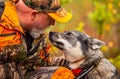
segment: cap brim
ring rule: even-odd
[[[64,23],[69,21],[72,17],[72,14],[68,12],[64,15],[62,16],[61,16],[57,13],[48,13],[49,17],[50,16],[57,21],[60,22]]]

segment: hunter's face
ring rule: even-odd
[[[36,28],[38,30],[44,30],[49,27],[51,26],[49,25],[54,25],[55,24],[55,20],[50,17],[47,13],[39,13],[37,14],[36,15],[36,16],[34,20],[34,27],[32,28]]]

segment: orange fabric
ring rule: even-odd
[[[49,45],[48,44],[44,51],[42,48],[39,53],[38,52],[40,59],[41,59],[47,62],[51,63],[51,59],[52,60],[50,56],[49,55],[49,50],[51,46]],[[46,58],[46,56],[47,56],[47,57]]]
[[[44,51],[45,53],[46,50],[47,54],[51,46],[49,44],[46,48],[45,51],[43,49],[41,49],[39,55],[41,59],[44,59],[45,58],[45,54]]]
[[[75,77],[71,71],[71,70],[68,69],[64,67],[59,67],[61,68],[58,68],[52,76],[51,79],[74,79]]]
[[[19,32],[12,30],[7,29],[4,27],[0,26],[0,34],[6,34],[13,33],[17,33],[14,35],[4,36],[0,36],[0,47],[2,47],[8,45],[21,44],[22,40],[21,42],[21,36]]]
[[[20,25],[17,13],[16,12],[15,4],[9,1],[5,2],[5,8],[3,13],[1,17],[1,20],[0,25],[1,25],[11,30],[16,30],[21,32],[24,33],[22,27]]]
[[[12,33],[17,33],[15,35],[5,36],[0,36],[0,50],[1,48],[2,47],[8,45],[21,44],[21,34],[19,33],[24,33],[22,27],[20,25],[16,11],[15,4],[9,1],[5,2],[5,8],[3,13],[0,19],[1,23],[0,21],[0,35]]]

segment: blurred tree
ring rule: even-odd
[[[120,65],[120,51],[119,46],[120,48],[120,41],[119,43],[120,38],[119,34],[120,36],[120,9],[119,11],[120,5],[120,0],[93,0],[92,2],[94,6],[95,7],[93,12],[92,13],[91,12],[89,16],[91,19],[92,20],[96,23],[98,27],[97,30],[98,28],[99,37],[104,40],[106,40],[107,44],[109,48],[108,54],[112,54],[108,56],[113,57],[109,59],[112,60],[113,64],[115,64],[117,68],[120,68],[119,63]]]
[[[101,3],[98,1],[94,1],[93,3],[95,7],[94,10],[95,8],[94,12],[93,12],[89,15],[91,19],[95,21],[97,23],[98,29],[97,27],[99,35],[99,36],[102,40],[102,37],[105,27],[104,27],[107,22],[107,24],[111,23],[110,20],[110,18],[111,20],[113,16],[111,12],[109,11],[108,10],[106,5],[102,3]]]
[[[103,46],[102,50],[104,53],[105,57],[111,60],[116,67],[120,69],[120,65],[119,67],[120,61],[120,44],[119,39],[120,41],[120,9],[119,11],[120,5],[120,0],[61,0],[61,2],[62,6],[66,8],[68,10],[72,12],[73,16],[73,17],[69,22],[62,24],[63,23],[58,23],[58,21],[54,28],[54,26],[48,29],[47,32],[51,31],[49,30],[55,31],[62,32],[66,30],[78,30],[86,33],[93,37],[96,37],[106,42],[106,46]]]

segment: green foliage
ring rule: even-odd
[[[95,11],[91,14],[92,19],[96,21],[96,22],[100,24],[100,23],[109,22],[112,17],[112,16],[111,12],[109,12],[106,5],[102,5],[101,3],[95,2],[95,7],[96,7]]]
[[[110,58],[110,60],[119,70],[120,68],[120,55],[119,55],[115,58]]]
[[[72,1],[70,0],[60,0],[60,4],[63,5],[68,3]]]
[[[110,19],[111,20],[113,16],[111,12],[109,10],[108,12],[107,6],[98,2],[94,2],[95,7],[95,11],[94,12],[89,14],[89,17],[98,24],[98,32],[100,36],[103,34],[104,30],[104,24],[106,23],[110,23]]]
[[[89,14],[90,19],[95,23],[95,27],[97,27],[99,35],[102,36],[104,36],[104,40],[106,40],[106,42],[108,45],[108,46],[103,48],[104,51],[108,53],[109,54],[104,53],[109,56],[111,62],[119,69],[120,69],[120,50],[115,51],[117,50],[115,50],[116,46],[118,49],[117,44],[118,43],[120,42],[116,41],[115,43],[114,39],[115,39],[119,40],[120,38],[120,37],[116,37],[118,36],[116,35],[120,36],[119,35],[119,31],[113,30],[115,29],[119,30],[120,28],[118,26],[120,25],[119,20],[120,22],[120,0],[93,0],[94,11]],[[109,36],[110,39],[108,39],[108,37],[110,34],[111,31],[112,33],[111,39]],[[112,46],[110,42],[110,40],[112,42]],[[110,29],[106,31],[105,29]],[[109,28],[107,27],[110,26]],[[114,32],[115,31],[117,32]]]
[[[25,59],[27,56],[25,52],[26,51],[24,47],[22,47],[21,50],[21,52],[19,56],[16,60],[17,64],[18,63]]]
[[[83,32],[84,24],[83,22],[79,22],[78,26],[74,29],[82,32]]]

